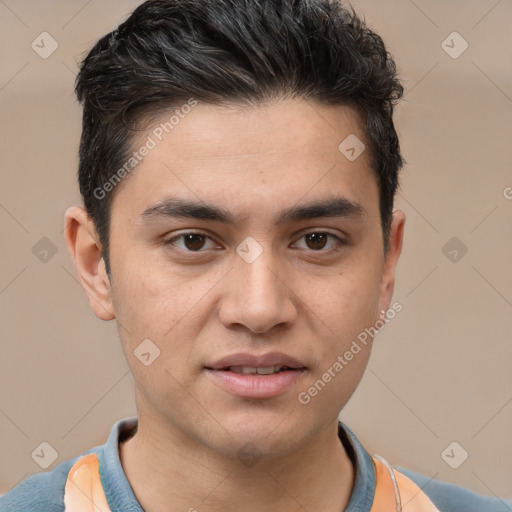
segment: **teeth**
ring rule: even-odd
[[[257,368],[257,373],[261,375],[266,375],[276,373],[279,369],[281,367],[275,366],[277,367],[272,366],[271,367],[261,368]]]
[[[233,366],[228,369],[236,373],[249,374],[268,375],[276,373],[283,367],[280,366],[261,367],[255,368],[256,367],[239,366]]]

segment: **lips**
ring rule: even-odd
[[[205,366],[206,374],[224,389],[230,393],[242,398],[270,398],[275,397],[283,393],[295,384],[307,370],[306,366],[298,359],[279,352],[274,352],[261,355],[242,353],[229,355]]]

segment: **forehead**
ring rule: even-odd
[[[228,208],[232,206],[241,216],[253,209],[263,213],[272,211],[274,219],[277,206],[289,206],[334,195],[342,195],[354,203],[365,204],[365,208],[378,210],[378,190],[376,178],[370,166],[369,151],[365,148],[365,136],[360,118],[355,110],[346,106],[330,106],[299,100],[282,100],[255,107],[217,106],[198,102],[197,106],[169,122],[174,112],[163,114],[149,125],[143,135],[132,145],[135,150],[150,141],[152,148],[118,191],[119,199],[124,198],[129,205],[140,213],[170,197],[206,202]],[[354,151],[347,153],[347,143]]]
[[[174,138],[177,143],[183,143],[185,138],[190,150],[194,146],[195,151],[181,154],[189,161],[216,158],[238,158],[246,161],[255,160],[258,156],[283,155],[298,160],[301,156],[318,157],[321,152],[324,157],[339,157],[339,145],[348,135],[357,136],[361,141],[365,139],[361,118],[354,108],[347,106],[329,106],[315,102],[296,99],[294,100],[278,100],[257,106],[244,106],[238,105],[222,106],[200,103],[188,114],[176,120],[180,122],[168,133],[161,133],[162,140],[155,141],[164,146]],[[147,133],[158,136],[171,116],[164,114],[148,128]]]

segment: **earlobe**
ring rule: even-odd
[[[380,293],[379,298],[378,311],[387,310],[391,302],[395,281],[396,267],[402,250],[405,221],[405,213],[398,209],[393,211],[393,216],[389,239],[389,247],[384,262],[380,286]]]
[[[110,282],[105,267],[101,252],[101,245],[94,224],[83,208],[76,206],[69,208],[65,214],[65,236],[68,249],[74,261],[77,272],[93,313],[99,318],[106,321],[114,319],[115,315],[112,302]]]

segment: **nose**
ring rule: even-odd
[[[271,257],[264,257],[265,252],[253,263],[248,263],[241,258],[236,259],[233,270],[226,276],[224,284],[225,288],[219,309],[219,318],[228,329],[240,324],[255,333],[264,333],[281,324],[291,324],[297,319],[297,309],[295,303],[295,295],[293,291],[278,274],[278,270]]]

